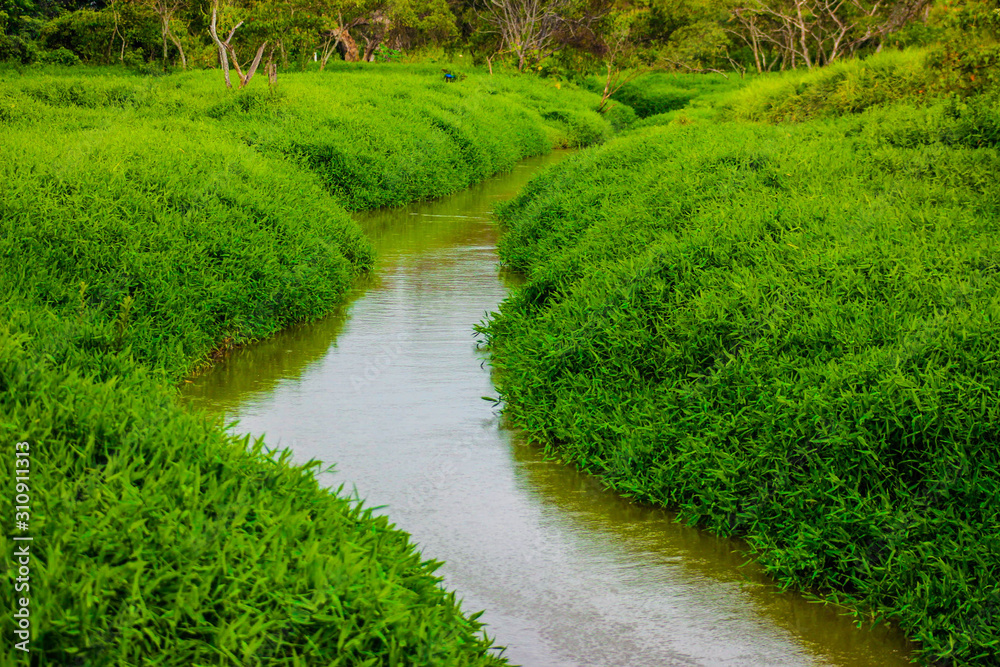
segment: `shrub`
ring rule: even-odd
[[[53,51],[43,51],[38,54],[38,62],[45,64],[51,64],[65,66],[72,66],[81,64],[80,58],[74,53],[66,48],[61,47]]]
[[[628,105],[621,103],[613,103],[604,113],[613,130],[617,133],[630,129],[636,124],[638,117],[634,110]]]
[[[888,105],[901,100],[925,95],[934,79],[924,65],[925,53],[917,50],[889,51],[863,59],[839,60],[829,66],[812,70],[797,70],[764,77],[756,77],[744,87],[729,94],[718,103],[725,117],[741,120],[778,122],[783,121],[801,121],[819,117],[834,117],[849,113],[858,113],[873,106]]]
[[[142,59],[142,53],[155,53],[161,42],[157,19],[148,8],[135,3],[125,3],[119,7],[117,29],[115,17],[109,12],[86,9],[65,13],[47,22],[41,30],[40,41],[45,48],[53,50],[64,48],[74,53],[84,62],[96,64],[101,63],[117,62],[121,59],[133,60],[137,57]],[[123,35],[126,42],[123,47],[120,36],[113,39],[113,35]]]
[[[37,53],[37,49],[30,41],[18,36],[9,36],[0,32],[0,62],[13,62],[23,64],[30,64],[35,61]]]

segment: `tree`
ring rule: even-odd
[[[611,97],[624,86],[641,75],[653,71],[678,70],[701,73],[722,71],[705,62],[709,56],[715,56],[720,49],[719,28],[712,22],[700,16],[695,20],[672,25],[665,39],[650,34],[649,27],[654,18],[652,7],[631,7],[611,12],[602,23],[601,33],[603,41],[601,56],[605,77],[601,101],[596,109],[600,112],[608,111]]]
[[[0,35],[7,34],[16,35],[26,31],[25,29],[39,13],[34,2],[30,0],[0,0],[0,14],[3,18],[3,24],[0,28]]]
[[[338,14],[338,21],[333,22],[328,19],[324,20],[321,28],[320,57],[320,71],[324,69],[330,57],[340,49],[343,49],[345,60],[354,61],[358,60],[358,50],[356,42],[350,37],[349,29],[355,25],[348,26],[344,23],[342,14]]]
[[[138,0],[141,4],[152,9],[157,15],[160,21],[160,26],[162,41],[163,62],[167,62],[168,55],[168,38],[177,48],[183,69],[187,69],[187,62],[181,42],[171,30],[171,24],[178,10],[184,6],[184,0]]]
[[[237,30],[244,24],[243,19],[236,23],[230,31],[225,41],[221,40],[218,35],[218,17],[220,5],[220,0],[212,0],[211,9],[212,13],[209,28],[210,34],[219,51],[219,56],[224,75],[226,86],[232,88],[229,67],[229,58],[231,54],[239,79],[241,89],[247,85],[254,75],[260,63],[267,41],[261,43],[250,66],[245,75],[242,69],[234,47],[231,42]]]
[[[640,67],[636,57],[636,45],[634,33],[634,24],[639,13],[636,9],[623,12],[617,12],[609,17],[604,32],[605,45],[603,61],[606,72],[605,82],[602,93],[602,97],[597,109],[601,114],[608,109],[611,96],[632,80],[644,72],[645,68]]]
[[[321,54],[321,70],[334,52],[340,52],[346,61],[373,61],[380,47],[387,46],[396,49],[408,48],[427,38],[443,41],[457,35],[456,20],[445,0],[321,0],[311,8],[320,15],[337,19],[326,18],[321,22],[319,50]],[[359,40],[365,44],[359,47]]]
[[[880,50],[885,37],[903,27],[926,10],[932,0],[897,0],[891,3],[880,0],[753,0],[732,8],[732,17],[739,28],[730,31],[750,47],[757,71],[771,70],[777,64],[782,69],[803,64],[808,68],[829,64],[844,56],[853,54],[862,46],[873,45]]]
[[[484,23],[499,36],[500,47],[497,53],[509,53],[514,59],[519,72],[537,66],[561,49],[566,47],[595,48],[598,42],[594,28],[605,12],[599,0],[585,5],[569,0],[489,0],[489,4],[482,16]]]
[[[516,61],[518,71],[523,71],[527,67],[540,62],[557,50],[555,36],[562,23],[561,11],[569,4],[569,0],[490,0],[490,7],[485,17],[486,21],[500,36],[501,51],[506,51],[512,54]]]
[[[389,6],[387,14],[389,19],[388,30],[384,37],[386,45],[393,49],[402,50],[411,49],[426,43],[433,42],[438,44],[448,42],[458,36],[457,19],[447,0],[396,0]]]

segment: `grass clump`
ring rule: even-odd
[[[42,118],[55,123],[99,122],[118,112],[125,118],[160,119],[165,117],[216,123],[232,137],[258,150],[287,157],[318,176],[326,188],[349,210],[360,210],[437,197],[454,192],[510,167],[522,158],[546,152],[555,146],[578,147],[606,140],[613,128],[595,109],[598,101],[593,94],[570,86],[558,88],[534,77],[491,76],[472,71],[462,82],[446,84],[439,70],[425,66],[373,66],[359,69],[344,63],[326,72],[287,73],[275,89],[252,87],[242,91],[226,91],[215,72],[194,72],[155,79],[109,74],[103,69],[86,70],[82,78],[76,69],[40,76],[21,75],[11,69],[0,82],[0,111],[10,122],[33,123]]]
[[[405,534],[357,503],[317,485],[316,462],[294,466],[287,455],[229,434],[219,420],[185,412],[175,403],[173,384],[223,351],[328,312],[343,299],[354,278],[371,267],[374,251],[346,210],[444,195],[551,148],[554,136],[576,146],[604,139],[610,127],[594,110],[598,97],[580,90],[559,90],[532,79],[474,76],[450,86],[428,69],[335,68],[335,72],[284,77],[278,88],[227,92],[211,71],[148,79],[96,70],[30,76],[7,70],[0,82],[0,363],[0,439],[32,446],[32,664],[47,665],[491,665],[502,664],[473,614],[467,616]],[[3,575],[0,624],[12,638],[15,570]],[[15,527],[8,521],[2,532],[4,558],[13,558]],[[0,473],[13,480],[14,456],[0,457]]]
[[[213,128],[185,121],[142,122],[85,129],[12,129],[0,150],[0,202],[2,237],[0,246],[5,287],[56,316],[101,323],[103,334],[88,344],[94,357],[127,347],[139,362],[164,370],[175,378],[206,359],[219,347],[243,344],[272,335],[291,323],[320,316],[343,296],[354,276],[372,266],[374,251],[345,211],[309,176],[287,162],[263,156]]]
[[[742,535],[767,569],[781,581],[851,605],[868,619],[897,623],[919,644],[922,658],[985,666],[1000,660],[1000,522],[1000,459],[994,425],[1000,417],[1000,335],[999,159],[995,150],[997,106],[986,97],[961,103],[890,107],[844,118],[783,127],[728,123],[648,128],[582,153],[533,181],[519,197],[500,208],[503,259],[529,278],[484,325],[507,414],[552,454],[599,475],[614,489],[638,499],[678,508],[683,518],[726,535]]]
[[[681,109],[697,98],[719,94],[738,88],[744,83],[735,73],[730,75],[714,74],[701,75],[691,74],[652,72],[638,77],[624,85],[611,96],[613,100],[631,108],[640,119]],[[587,88],[598,93],[603,91],[605,80],[598,77],[591,77],[587,82]]]
[[[104,373],[80,370],[77,359],[54,361],[33,350],[31,315],[14,313],[15,333],[5,324],[0,330],[0,436],[9,442],[29,441],[32,453],[31,588],[34,664],[280,665],[327,664],[496,665],[474,619],[465,618],[453,595],[439,588],[435,562],[423,561],[406,535],[359,505],[319,487],[313,474],[319,464],[291,465],[287,456],[227,434],[217,424],[179,409],[160,379],[122,354],[103,358]],[[5,577],[4,631],[11,632],[13,573]],[[15,544],[4,531],[3,555],[11,559]],[[80,325],[63,323],[69,337]]]
[[[726,116],[734,119],[773,122],[806,120],[819,117],[834,117],[850,113],[857,113],[873,106],[888,105],[914,96],[929,95],[935,77],[926,64],[926,52],[917,48],[903,51],[890,50],[862,59],[840,60],[826,67],[809,70],[795,70],[764,77],[755,77],[744,87],[727,95],[721,105]]]
[[[822,68],[728,77],[687,75],[675,86],[663,84],[667,76],[655,74],[636,79],[613,97],[633,106],[640,118],[632,127],[683,125],[708,121],[798,122],[860,113],[868,109],[905,103],[910,106],[933,106],[942,98],[961,100],[991,95],[997,84],[997,47],[978,45],[963,50],[960,45],[949,43],[932,48],[889,50],[863,58],[839,60]],[[705,83],[687,83],[688,79],[705,79]],[[660,103],[659,91],[666,91]]]
[[[31,341],[5,327],[0,332],[0,403],[5,408],[0,433],[7,442],[30,441],[32,449],[32,557],[31,587],[34,663],[39,665],[196,664],[233,665],[371,664],[494,665],[476,622],[463,616],[454,596],[439,587],[435,563],[422,560],[405,534],[358,505],[319,487],[313,475],[316,465],[292,466],[287,457],[227,434],[216,424],[178,409],[158,379],[130,360],[117,355],[114,377],[93,377],[70,362],[56,363],[32,352]],[[13,603],[7,591],[4,628],[9,632]],[[10,559],[14,544],[5,534],[4,553]]]

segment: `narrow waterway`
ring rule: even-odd
[[[520,163],[513,172],[439,201],[358,216],[379,251],[379,269],[338,313],[238,353],[184,387],[188,401],[238,420],[237,431],[268,435],[269,444],[290,447],[298,460],[317,458],[337,467],[322,481],[354,492],[412,535],[425,557],[442,560],[446,587],[456,589],[466,611],[487,610],[482,619],[512,663],[535,667],[583,666],[782,665],[894,666],[907,664],[908,647],[897,631],[859,630],[834,608],[806,602],[800,595],[778,592],[739,552],[740,545],[676,523],[666,511],[636,506],[604,490],[591,478],[549,461],[499,424],[493,404],[481,398],[493,395],[486,355],[478,348],[471,328],[504,297],[508,288],[496,265],[496,228],[488,213],[496,201],[515,194],[535,171],[565,156],[558,153]]]

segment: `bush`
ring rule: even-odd
[[[134,3],[125,3],[119,7],[117,29],[115,19],[111,12],[86,9],[65,13],[47,22],[42,29],[39,40],[44,47],[51,50],[66,49],[74,53],[84,62],[93,64],[115,62],[121,59],[142,59],[142,53],[155,53],[161,42],[158,20],[147,7]],[[122,54],[121,38],[114,35],[124,35],[126,43]]]
[[[799,121],[861,112],[872,107],[886,106],[905,100],[931,98],[936,79],[925,63],[926,53],[918,50],[888,51],[863,59],[839,60],[826,67],[809,70],[798,70],[754,78],[744,87],[716,100],[724,118],[768,122]]]
[[[614,103],[603,113],[615,132],[619,133],[632,128],[636,123],[638,119],[637,115],[631,107],[622,103]]]
[[[30,64],[35,61],[37,54],[37,47],[29,41],[19,36],[8,36],[0,33],[0,62],[13,62],[23,64]]]
[[[743,86],[743,80],[733,76],[728,77],[717,74],[672,74],[655,72],[643,75],[627,83],[611,96],[613,100],[628,105],[640,119],[681,109],[687,106],[695,99],[714,95]],[[591,77],[586,84],[589,89],[598,93],[604,90],[605,80],[598,77]]]
[[[64,14],[46,23],[40,36],[41,43],[48,49],[56,49],[65,48],[75,53],[85,61],[97,63],[107,61],[109,51],[108,47],[114,30],[114,20],[110,13],[86,9]]]
[[[940,45],[930,50],[927,61],[929,66],[935,74],[937,79],[935,87],[940,90],[957,93],[965,96],[996,88],[1000,85],[1000,45],[992,44],[972,44],[956,42]]]
[[[603,142],[611,135],[610,119],[604,119],[591,112],[583,112],[561,109],[552,109],[541,113],[542,119],[558,129],[554,135],[552,143],[558,147],[569,148],[577,148]]]
[[[74,53],[66,48],[61,47],[54,51],[43,51],[38,54],[38,62],[45,64],[50,64],[64,66],[72,66],[81,64],[80,58]]]

